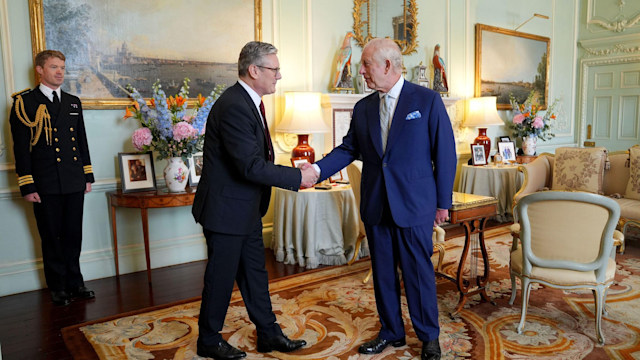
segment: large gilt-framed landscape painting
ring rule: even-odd
[[[549,55],[550,38],[476,23],[475,82],[475,96],[497,96],[497,109],[512,109],[508,98],[512,94],[519,103],[523,103],[531,92],[535,94],[534,101],[546,108],[548,103]]]
[[[125,87],[130,84],[145,97],[151,97],[153,83],[159,79],[163,89],[167,94],[177,94],[185,76],[191,80],[189,92],[194,97],[200,93],[206,97],[218,84],[233,85],[237,78],[237,57],[243,45],[252,40],[261,40],[261,0],[134,0],[29,0],[33,55],[45,49],[61,50],[66,55],[66,77],[62,89],[80,97],[85,108],[119,108],[132,104]]]

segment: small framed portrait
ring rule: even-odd
[[[120,171],[122,190],[124,193],[128,192],[141,191],[156,190],[157,186],[156,185],[152,152],[150,151],[143,153],[119,153],[118,156]]]
[[[300,168],[304,163],[310,163],[310,161],[309,157],[292,157],[291,160],[292,166],[296,168]]]
[[[516,156],[515,147],[513,142],[499,142],[498,145],[498,149],[499,153],[502,157],[504,163],[508,163],[515,162],[516,160]]]
[[[499,137],[500,141],[501,142],[512,142],[509,136],[501,136]]]
[[[480,144],[471,144],[471,154],[472,164],[475,166],[486,165],[487,163],[485,153],[484,145]]]
[[[339,181],[343,180],[343,178],[342,171],[338,171],[336,174],[332,175],[329,179],[331,183],[335,183]]]
[[[199,182],[202,173],[203,159],[203,152],[199,152],[194,154],[190,157],[188,159],[189,172],[189,176],[188,180],[189,186],[196,186]]]

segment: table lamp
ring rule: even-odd
[[[312,164],[315,160],[315,154],[314,150],[309,144],[308,138],[310,133],[324,133],[330,131],[323,119],[321,107],[321,93],[317,92],[285,92],[285,111],[282,121],[278,124],[276,132],[297,134],[298,138],[298,144],[292,151],[292,158],[301,157],[308,157]]]
[[[488,164],[488,158],[490,154],[491,146],[491,139],[486,135],[487,127],[494,125],[504,125],[504,123],[497,113],[496,103],[497,97],[492,96],[490,97],[486,97],[472,98],[467,100],[464,125],[468,127],[478,127],[479,135],[475,138],[474,143],[483,145],[485,150],[485,158]]]

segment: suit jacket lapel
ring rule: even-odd
[[[402,130],[406,123],[405,116],[408,110],[409,102],[409,97],[408,95],[410,91],[407,86],[405,81],[397,102],[391,124],[388,137],[387,142],[386,148],[388,149],[392,147],[395,142],[398,138]]]
[[[373,146],[380,157],[383,156],[381,135],[380,120],[380,98],[376,95],[371,97],[366,107],[367,116],[366,116],[368,124],[367,125]]]
[[[273,148],[271,141],[270,136],[268,136],[260,114],[257,109],[251,97],[243,87],[238,82],[233,86],[237,86],[240,92],[243,96],[249,107],[254,115],[255,118],[258,123],[260,128],[262,131],[264,138],[269,142],[268,144],[265,142],[266,149],[265,150],[266,157],[268,158],[269,148]]]

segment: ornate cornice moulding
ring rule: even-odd
[[[636,25],[636,24],[640,22],[640,13],[633,15],[633,17],[627,18],[624,14],[624,8],[626,4],[626,0],[617,0],[619,11],[617,16],[612,19],[607,19],[602,16],[595,15],[596,10],[595,5],[596,0],[589,0],[588,6],[587,25],[597,25],[607,30],[615,32],[621,32]]]
[[[617,44],[605,49],[588,48],[583,46],[587,57],[594,56],[606,56],[620,54],[629,54],[640,53],[640,46],[631,46],[629,47],[622,44]]]

